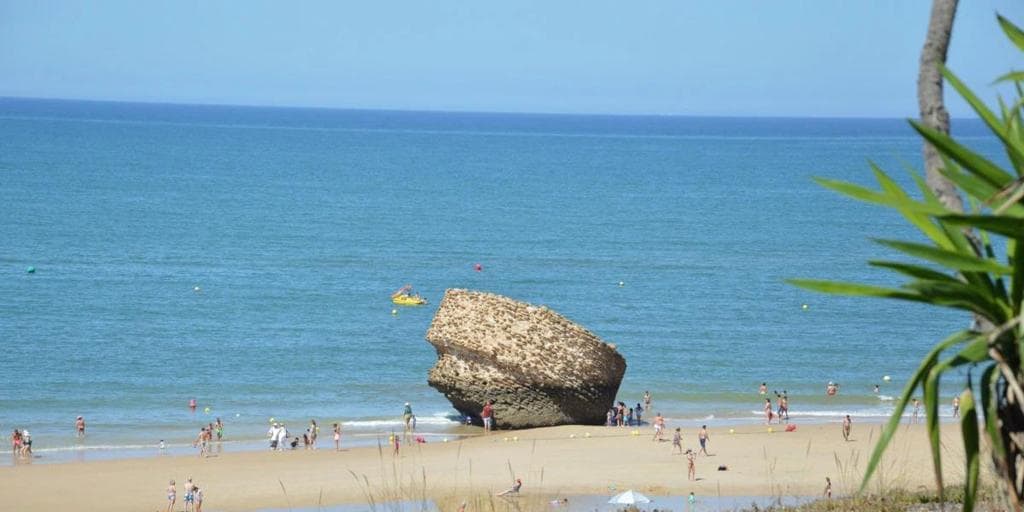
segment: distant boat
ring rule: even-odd
[[[393,293],[391,296],[393,303],[397,305],[409,306],[424,305],[428,302],[422,297],[412,291],[412,286],[407,284]]]

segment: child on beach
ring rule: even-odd
[[[199,488],[193,485],[192,490],[194,497],[194,512],[202,512],[202,506],[204,498],[203,491]]]
[[[335,445],[336,451],[340,451],[341,427],[340,423],[333,423],[333,438]]]
[[[681,454],[683,453],[681,445],[681,429],[677,427],[673,435],[672,443],[673,447],[673,451],[678,448],[679,453]]]
[[[852,426],[852,420],[850,415],[846,415],[843,421],[842,427],[842,431],[843,435],[845,441],[849,441],[849,437],[851,432]]]
[[[765,399],[764,411],[766,419],[766,425],[770,425],[773,418],[774,413],[773,413],[771,400],[768,398]]]
[[[176,485],[175,480],[171,479],[169,483],[167,490],[167,497],[168,503],[167,507],[166,512],[172,512],[176,501]]]

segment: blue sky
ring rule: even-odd
[[[718,115],[904,117],[916,115],[915,87],[917,64],[931,2],[923,0],[803,1],[601,1],[313,1],[182,1],[150,2],[111,0],[83,2],[0,0],[0,96],[98,99],[163,102],[478,111]],[[994,16],[997,11],[1024,25],[1024,3],[1010,0],[963,0],[958,14],[948,63],[987,99],[995,96],[990,81],[1012,67],[1024,68],[1024,61],[999,32]],[[946,94],[954,116],[970,113],[964,103]]]

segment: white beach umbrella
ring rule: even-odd
[[[631,490],[627,491],[612,497],[608,502],[610,504],[618,504],[631,505],[641,503],[649,503],[653,500],[651,500],[642,494]]]

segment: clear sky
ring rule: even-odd
[[[686,0],[448,1],[398,0],[364,1],[145,1],[125,0],[65,1],[0,0],[0,96],[325,107],[534,112],[678,114],[703,115],[908,117],[916,115],[915,86],[918,56],[924,37],[931,1],[922,0],[762,0]],[[950,66],[987,98],[995,97],[991,81],[1011,67],[1024,68],[1024,61],[1005,39],[994,20],[997,10],[1024,26],[1024,2],[1013,0],[961,0],[950,53]],[[953,116],[968,115],[967,106],[947,93]]]

